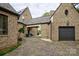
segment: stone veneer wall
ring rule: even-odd
[[[17,19],[18,17],[12,14],[2,11],[0,11],[0,14],[3,14],[8,16],[8,35],[0,35],[0,49],[2,49],[8,47],[13,46],[17,44],[17,30],[18,32],[17,23]]]
[[[59,26],[67,26],[67,20],[68,22],[69,20],[69,25],[68,26],[75,26],[75,40],[79,40],[79,14],[75,9],[72,4],[68,3],[62,3],[58,9],[53,16],[53,20],[52,18],[53,22],[52,27],[52,40],[56,40],[55,41],[59,40],[59,30],[58,32]],[[64,12],[65,12],[66,8],[68,11],[68,15],[66,16]]]
[[[24,13],[20,15],[19,19],[22,19],[23,16],[25,21],[26,20],[32,19],[32,17],[28,8],[24,10],[26,11],[22,12]],[[19,29],[23,27],[23,24],[18,23],[18,29]]]
[[[50,38],[50,23],[49,25],[47,24],[41,24],[41,37],[46,38]]]
[[[37,30],[38,30],[38,28],[34,28],[32,27],[31,33],[32,31],[33,37],[42,37],[42,38],[50,38],[50,24],[49,25],[48,24],[40,24],[41,29],[40,30],[41,30],[41,36],[37,36]],[[27,33],[27,26],[25,27],[25,33]],[[30,24],[29,26],[31,26]],[[37,24],[38,25],[38,24]],[[39,26],[38,27],[39,27]]]

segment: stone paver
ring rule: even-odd
[[[29,38],[25,39],[25,40],[22,45],[15,50],[5,55],[8,56],[74,56],[79,55],[79,50],[78,52],[79,48],[79,41],[53,41],[51,42],[48,40],[45,41],[45,39],[43,40],[42,38],[42,40],[39,38]]]

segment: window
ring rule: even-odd
[[[65,10],[65,14],[67,17],[68,13],[68,10]]]
[[[8,17],[4,15],[0,14],[0,35],[7,35],[8,33]]]

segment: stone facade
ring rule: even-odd
[[[0,49],[6,48],[11,46],[15,46],[17,43],[17,30],[18,32],[17,27],[17,21],[18,17],[16,15],[6,12],[0,10],[0,14],[2,14],[8,16],[8,35],[0,35]]]
[[[28,7],[27,8],[26,7],[20,16],[19,19],[22,20],[23,20],[23,17],[25,21],[26,20],[32,19],[32,17]],[[23,27],[23,24],[19,23],[18,24],[18,30]]]
[[[50,24],[41,24],[41,37],[46,38],[51,38],[49,37],[50,33]]]
[[[28,34],[28,30],[26,29],[31,28],[30,33],[34,34],[33,35],[33,37],[37,37],[37,35],[38,27],[40,26],[36,25],[29,25],[25,27],[25,35]]]
[[[79,40],[79,14],[77,10],[75,8],[71,3],[61,3],[59,7],[57,9],[53,14],[51,18],[50,17],[51,23],[49,24],[45,23],[47,24],[37,24],[35,25],[40,25],[41,27],[41,37],[44,38],[49,38],[55,41],[58,41],[59,39],[59,27],[62,26],[74,26],[75,28],[75,40]],[[31,30],[35,37],[36,35],[37,37],[37,29],[39,28],[36,28],[32,27],[32,30]],[[65,11],[68,10],[68,15],[66,15]],[[33,25],[28,25],[31,26]],[[26,27],[27,29],[27,26]]]
[[[36,37],[39,35],[37,35],[38,27],[32,27],[31,32],[35,38]]]
[[[64,3],[60,4],[60,5],[56,11],[55,12],[53,16],[52,17],[53,22],[52,25],[52,40],[56,40],[55,41],[59,40],[59,36],[58,38],[59,34],[59,31],[58,30],[59,26],[67,26],[67,20],[69,23],[68,27],[69,26],[74,26],[75,28],[75,40],[79,40],[79,14],[76,10],[72,4],[68,3]],[[65,15],[65,10],[68,10],[68,15]]]
[[[19,23],[18,24],[18,30],[21,28],[23,28],[23,24]]]
[[[50,38],[50,24],[39,24],[38,26],[38,23],[36,28],[34,24],[32,27],[31,26],[30,24],[31,29],[32,28],[31,32],[33,35],[33,37],[37,37],[46,38]],[[37,35],[38,30],[42,31],[41,32],[41,34],[39,35]],[[24,31],[27,31],[27,27],[26,30]],[[39,29],[39,27],[40,27],[40,28]]]

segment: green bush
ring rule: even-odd
[[[19,31],[20,33],[24,33],[24,28],[20,28]]]
[[[0,50],[0,56],[2,56],[14,50],[20,46],[21,44],[18,43],[16,46],[9,47],[2,50]]]

